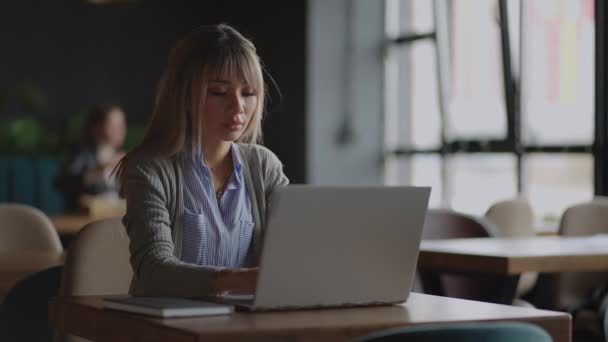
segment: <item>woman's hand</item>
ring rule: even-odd
[[[211,296],[222,296],[228,293],[253,294],[256,286],[258,273],[258,267],[254,268],[234,268],[224,269],[217,272],[211,288]]]

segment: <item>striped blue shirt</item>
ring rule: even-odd
[[[250,267],[253,259],[250,249],[253,235],[254,223],[251,210],[251,202],[248,194],[242,169],[242,162],[237,145],[233,143],[231,147],[234,169],[222,195],[218,197],[215,192],[210,168],[206,165],[202,155],[184,159],[183,171],[184,181],[184,225],[181,261],[199,265],[235,268],[240,267]]]

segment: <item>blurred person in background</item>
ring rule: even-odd
[[[104,105],[94,105],[90,111],[85,124],[82,137],[79,145],[75,146],[63,165],[55,183],[58,190],[63,193],[65,210],[71,212],[75,212],[84,210],[83,200],[87,195],[94,196],[105,196],[118,198],[118,185],[115,179],[111,174],[112,170],[126,153],[121,149],[126,135],[125,113],[118,105]]]

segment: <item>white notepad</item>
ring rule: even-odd
[[[231,314],[234,310],[234,306],[181,298],[159,297],[109,297],[103,299],[103,307],[106,308],[136,313],[164,318],[215,315]]]

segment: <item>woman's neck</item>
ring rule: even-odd
[[[211,170],[215,170],[221,167],[226,161],[230,157],[230,153],[231,143],[222,141],[216,144],[205,144],[203,147],[203,152],[204,160],[207,165]]]

